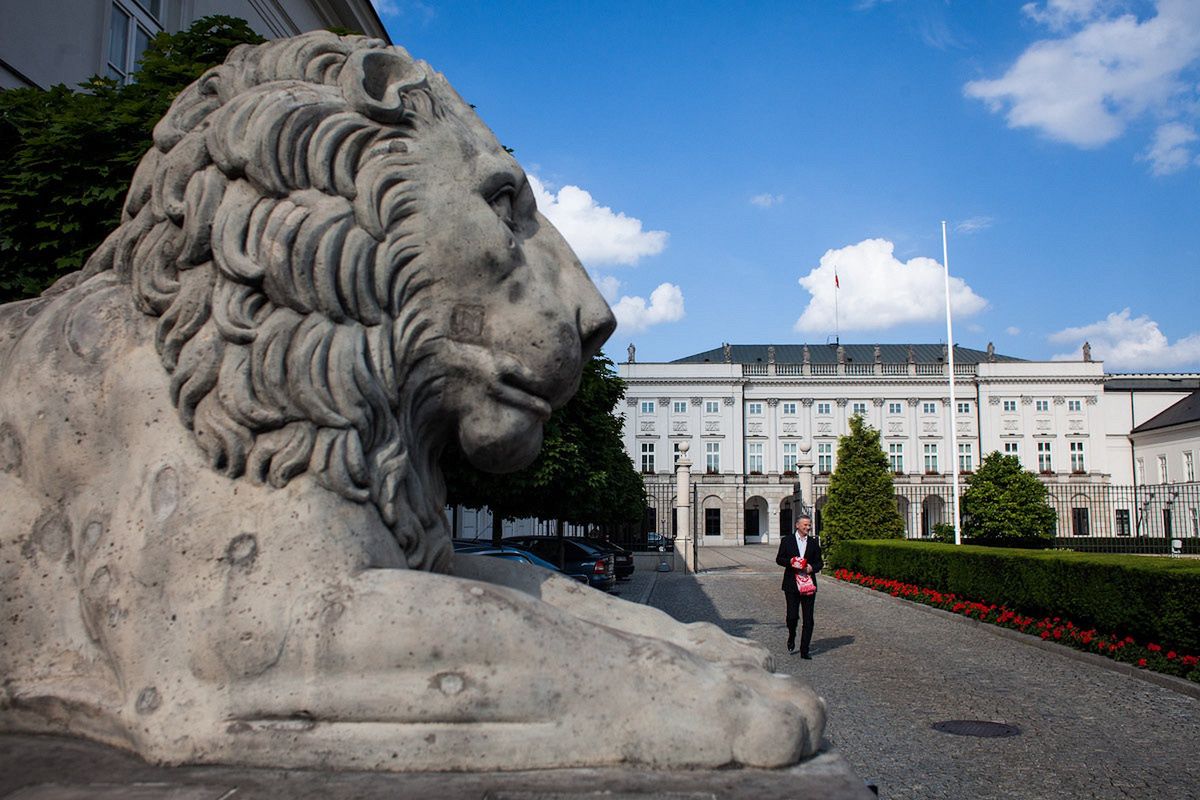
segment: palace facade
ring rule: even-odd
[[[909,537],[930,536],[936,524],[949,522],[953,463],[968,477],[986,454],[996,451],[1016,456],[1046,483],[1059,514],[1059,536],[1200,535],[1200,501],[1171,509],[1167,531],[1162,529],[1163,517],[1145,501],[1146,488],[1158,478],[1137,473],[1148,454],[1135,455],[1131,433],[1200,389],[1200,374],[1109,374],[1085,349],[1079,361],[1031,361],[956,345],[954,352],[954,401],[949,394],[949,360],[945,345],[727,345],[666,363],[625,362],[617,368],[626,383],[624,444],[635,466],[644,474],[653,507],[646,525],[665,532],[671,524],[672,477],[681,442],[688,442],[696,495],[692,502],[698,541],[724,545],[773,541],[790,528],[798,465],[811,464],[815,477],[812,503],[819,519],[829,476],[837,466],[837,443],[856,413],[879,432],[894,475],[897,499]],[[1181,462],[1180,480],[1188,444],[1170,457]],[[957,447],[951,451],[950,424],[954,426]],[[1200,459],[1200,444],[1188,453]]]

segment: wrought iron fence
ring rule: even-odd
[[[1185,554],[1200,554],[1200,482],[1141,485],[1063,483],[1047,483],[1049,505],[1055,512],[1054,548],[1092,552],[1169,553],[1178,550]],[[905,522],[905,533],[908,538],[931,538],[938,524],[952,524],[952,486],[948,483],[896,484],[895,492],[898,509]],[[817,526],[825,503],[826,485],[820,481],[816,487]],[[968,482],[964,481],[960,489],[966,490]]]

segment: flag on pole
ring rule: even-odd
[[[840,284],[839,282],[837,273],[835,268],[835,288],[840,288]]]

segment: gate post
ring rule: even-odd
[[[675,504],[678,527],[678,535],[674,545],[676,554],[683,549],[686,572],[695,572],[695,556],[692,545],[692,527],[690,518],[691,504],[690,470],[691,462],[688,457],[689,443],[683,440],[679,445],[680,456],[676,465],[676,500]]]
[[[809,455],[812,446],[807,442],[802,442],[799,448],[800,452],[797,459],[798,483],[799,495],[793,503],[793,526],[800,517],[805,512],[813,516],[814,533],[816,533],[815,506],[813,465]]]

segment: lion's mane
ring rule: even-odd
[[[447,104],[462,103],[437,73],[380,40],[320,33],[252,47],[243,45],[181,93],[153,132],[153,146],[139,164],[124,206],[121,224],[88,261],[83,278],[110,269],[130,285],[140,310],[158,318],[155,345],[170,379],[171,399],[213,468],[225,475],[281,487],[306,472],[326,488],[351,501],[373,503],[405,552],[410,568],[445,569],[450,558],[440,500],[444,494],[432,455],[413,453],[413,429],[433,404],[436,380],[413,380],[414,367],[430,354],[432,339],[420,294],[434,282],[411,236],[419,213],[409,184],[414,163],[406,145],[427,127],[445,122]]]

